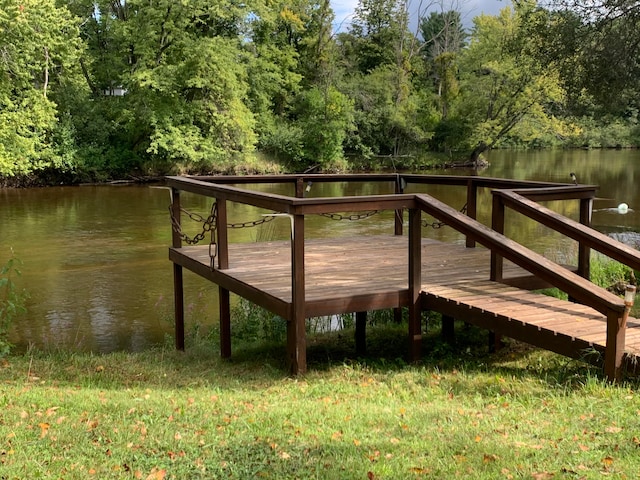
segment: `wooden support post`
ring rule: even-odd
[[[422,345],[421,322],[421,307],[420,303],[421,281],[421,211],[418,209],[409,209],[409,230],[408,275],[409,303],[409,360],[416,363],[420,358]]]
[[[305,191],[304,178],[297,178],[296,181],[295,190],[295,194],[296,198],[303,198],[305,193]]]
[[[404,212],[403,208],[395,210],[394,223],[394,234],[398,236],[402,236],[403,234]],[[404,193],[404,182],[401,176],[397,174],[395,185],[395,193],[400,194]],[[402,307],[397,307],[393,309],[394,319],[395,323],[399,324],[402,323]]]
[[[185,333],[184,310],[183,281],[183,277],[182,266],[174,263],[173,267],[174,285],[174,311],[175,333],[175,345],[177,350],[184,351],[185,349]]]
[[[216,231],[217,233],[217,250],[216,254],[218,263],[217,267],[222,270],[229,268],[228,243],[227,220],[227,205],[225,199],[216,199],[217,203]]]
[[[505,216],[505,207],[501,197],[494,193],[492,204],[492,229],[500,234],[504,234]],[[503,257],[492,250],[491,252],[490,269],[490,280],[500,282],[503,280]],[[502,344],[501,335],[491,331],[489,333],[489,351],[492,353],[501,348]]]
[[[607,336],[605,352],[604,366],[605,374],[609,381],[615,382],[621,379],[622,373],[622,360],[625,347],[625,343],[626,323],[628,315],[628,310],[621,315],[616,312],[610,313],[607,317]]]
[[[501,197],[494,193],[492,204],[492,229],[498,233],[504,234],[505,211],[505,207]],[[503,277],[503,257],[492,250],[491,253],[490,276],[490,280],[495,281],[502,281]]]
[[[476,182],[472,179],[469,179],[467,183],[467,191],[466,212],[467,216],[473,219],[477,219],[477,190],[478,190]],[[473,248],[477,245],[475,239],[467,235],[466,240],[466,248]]]
[[[231,315],[230,304],[230,291],[219,286],[219,306],[220,328],[220,353],[222,358],[229,358],[231,355],[231,332],[230,319]]]
[[[579,242],[578,257],[578,269],[577,274],[587,279],[590,279],[590,248]],[[593,200],[592,198],[580,199],[580,223],[587,226],[591,226],[591,215]]]
[[[367,312],[365,311],[363,312],[356,312],[355,339],[356,353],[359,357],[366,354],[366,332]]]
[[[624,302],[625,306],[624,311],[620,314],[616,312],[610,312],[607,316],[607,336],[605,352],[605,373],[610,381],[617,381],[621,379],[626,338],[626,329],[628,317],[635,300],[636,288],[634,285],[627,285],[625,292]]]
[[[450,344],[453,344],[455,340],[454,319],[453,317],[446,315],[442,315],[442,340]]]
[[[183,275],[182,266],[175,263],[173,265],[174,291],[174,317],[175,345],[177,350],[185,351],[184,304],[184,298]],[[173,221],[180,226],[181,219],[180,190],[172,187],[171,192],[172,203],[171,208]],[[172,225],[172,246],[175,248],[181,248],[182,244],[182,240],[178,229]]]
[[[399,236],[403,235],[403,231],[404,213],[403,209],[395,209],[394,224],[394,234]],[[404,181],[400,175],[396,176],[395,189],[395,194],[400,194],[404,193]]]
[[[289,320],[287,324],[287,345],[291,375],[305,374],[307,369],[306,360],[305,304],[304,239],[305,241],[304,222],[304,215],[294,215],[292,234],[292,245],[291,249],[292,269],[292,297],[291,312]]]

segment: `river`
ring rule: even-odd
[[[28,312],[13,325],[11,340],[20,350],[32,345],[42,348],[61,348],[104,353],[116,350],[138,351],[165,341],[173,329],[172,269],[166,252],[171,238],[168,212],[169,194],[167,189],[145,186],[120,185],[116,186],[82,186],[0,190],[0,265],[13,253],[22,261],[22,275],[15,281],[29,292]],[[575,150],[526,152],[494,151],[487,156],[491,166],[477,173],[482,176],[567,182],[574,171],[580,183],[599,185],[598,199],[594,202],[593,224],[596,229],[633,243],[638,241],[640,229],[640,150]],[[187,323],[208,325],[217,321],[217,288],[191,273],[185,272],[185,299]],[[508,235],[557,260],[565,261],[575,253],[576,248],[558,243],[563,241],[535,224],[515,218],[508,222]],[[359,233],[391,233],[389,212],[358,222],[338,222],[322,218],[309,218],[306,229],[309,236],[348,235]],[[258,239],[286,238],[288,231],[287,219],[280,219],[258,228],[233,230],[231,241],[254,241]],[[353,186],[316,184],[312,187],[310,195],[391,193],[367,184]],[[464,191],[433,186],[428,192],[456,206],[464,204]],[[243,206],[234,206],[229,213],[231,222],[260,219],[260,213]],[[462,241],[460,236],[446,227],[439,229],[425,229],[425,235],[448,241]],[[201,199],[186,196],[184,204],[205,216],[210,205]],[[550,206],[573,218],[578,217],[576,203]],[[480,195],[480,220],[488,221],[482,205],[490,204],[490,194],[486,191]],[[620,214],[616,207],[623,202],[630,206],[628,213]],[[268,185],[259,187],[267,191],[285,193],[277,186]],[[470,174],[462,170],[449,171],[437,170],[436,174]]]

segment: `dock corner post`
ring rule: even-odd
[[[607,315],[607,336],[605,352],[604,367],[605,374],[610,382],[615,382],[621,379],[622,373],[622,361],[625,345],[626,315],[614,312]]]
[[[306,353],[305,308],[305,292],[304,247],[305,234],[304,229],[304,215],[294,215],[292,229],[291,261],[292,275],[292,297],[291,312],[287,327],[287,347],[290,366],[291,375],[305,374],[307,369]]]
[[[422,345],[422,335],[420,294],[422,289],[421,280],[421,267],[422,263],[421,255],[422,251],[421,238],[421,210],[417,209],[409,209],[409,243],[408,262],[409,316],[409,360],[412,362],[420,361]]]
[[[177,350],[181,351],[185,351],[185,333],[184,310],[183,276],[182,266],[175,263],[173,265],[174,287],[174,304],[175,338],[175,345]]]
[[[184,310],[184,297],[183,274],[182,266],[173,262],[174,294],[174,312],[175,334],[175,345],[177,350],[184,351],[185,347]],[[179,232],[180,218],[181,209],[180,198],[180,190],[172,186],[171,193],[172,202],[171,207],[171,212],[174,224],[172,227],[172,244],[173,248],[181,248],[182,244],[182,240]]]
[[[626,338],[626,327],[629,314],[634,302],[636,291],[636,287],[632,285],[627,285],[625,293],[624,304],[624,309],[622,313],[614,311],[610,311],[607,316],[607,332],[605,354],[605,373],[609,380],[613,382],[620,380],[622,376],[623,362]]]
[[[229,290],[219,286],[219,306],[220,328],[220,354],[222,358],[231,358],[231,334],[230,319],[231,315],[230,304],[230,294]]]
[[[467,189],[466,212],[467,216],[473,219],[477,219],[477,192],[478,188],[476,183],[474,179],[469,179],[467,183]],[[465,246],[468,248],[475,248],[476,244],[476,240],[467,235],[466,240]]]

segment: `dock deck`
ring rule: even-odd
[[[483,248],[467,248],[423,238],[421,242],[423,265],[421,275],[421,305],[424,310],[431,310],[570,357],[586,359],[596,352],[604,354],[606,346],[607,324],[605,315],[587,306],[489,280],[490,252]],[[352,238],[315,239],[305,241],[305,318],[311,317],[409,306],[407,237],[390,235]],[[171,260],[213,281],[219,285],[285,317],[292,300],[290,242],[262,242],[229,245],[229,262],[232,267],[224,270],[211,270],[208,246],[189,246],[170,250]],[[628,364],[640,361],[640,322],[628,317],[625,350]],[[509,262],[504,268],[504,282],[520,283],[527,273]]]

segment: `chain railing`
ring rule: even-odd
[[[378,209],[373,211],[363,212],[362,213],[352,214],[328,213],[319,214],[319,215],[333,220],[340,221],[345,220],[352,221],[356,221],[366,219],[371,217],[379,213]]]
[[[169,206],[170,217],[173,230],[177,233],[181,240],[190,245],[195,245],[201,242],[205,237],[207,233],[210,233],[209,252],[211,270],[215,270],[215,260],[217,256],[216,228],[217,208],[217,203],[213,201],[210,214],[206,218],[199,214],[189,211],[181,206],[180,211],[193,221],[198,223],[202,223],[202,230],[193,236],[189,236],[182,230],[182,226],[174,214],[172,206]],[[266,214],[262,218],[251,221],[232,223],[227,224],[226,227],[232,229],[252,228],[269,222],[275,219],[275,215]]]
[[[428,228],[439,229],[445,226],[447,226],[446,222],[439,221],[429,222],[425,220],[425,221],[422,222],[422,226]],[[461,213],[466,214],[467,210],[467,204],[465,204],[460,210]]]

